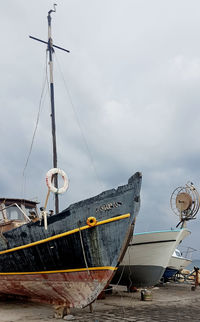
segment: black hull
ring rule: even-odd
[[[48,295],[44,296],[34,291],[34,297],[28,290],[28,286],[19,292],[21,282],[13,287],[12,284],[12,277],[16,282],[16,276],[23,276],[22,280],[25,281],[31,276],[42,276],[42,280],[49,279],[49,275],[54,274],[67,274],[87,271],[106,271],[105,276],[99,280],[98,291],[93,290],[92,296],[88,295],[88,299],[84,299],[79,304],[73,299],[67,301],[68,306],[83,306],[89,304],[101,291],[113,274],[121,258],[127,247],[129,239],[132,235],[134,220],[139,210],[140,200],[141,174],[137,173],[130,178],[128,184],[124,186],[104,192],[97,196],[75,204],[70,206],[59,214],[52,216],[48,218],[48,229],[45,231],[43,222],[30,223],[4,233],[4,238],[0,238],[0,279],[4,279],[8,277],[10,281],[7,286],[0,286],[0,293],[13,294],[22,294],[29,297],[42,298],[47,301],[52,299]],[[87,225],[87,219],[94,216],[97,222],[95,226],[91,227]],[[57,298],[59,302],[67,298],[67,294]],[[108,269],[112,274],[107,274]],[[56,302],[56,297],[53,298],[54,302]],[[71,280],[68,274],[67,279]]]
[[[123,266],[119,266],[117,270],[117,272],[111,282],[111,284],[118,284],[122,285],[127,286],[127,289],[131,289],[131,287],[150,287],[159,283],[160,279],[162,276],[165,270],[165,268],[161,266],[156,266],[150,265],[146,266],[142,265],[133,265],[125,266],[127,265]]]

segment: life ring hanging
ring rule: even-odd
[[[88,217],[87,221],[87,225],[92,227],[96,225],[97,223],[97,221],[95,217]]]
[[[54,193],[60,194],[65,192],[68,189],[69,183],[67,176],[63,170],[58,168],[53,168],[49,170],[46,175],[46,182],[48,189]],[[52,180],[52,178],[54,174],[58,174],[62,176],[63,182],[63,186],[61,188],[57,188],[53,185]]]

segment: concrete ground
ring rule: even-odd
[[[66,320],[71,321],[89,322],[124,321],[146,321],[144,322],[153,321],[193,321],[191,322],[200,321],[200,287],[197,287],[195,291],[191,291],[191,284],[179,284],[171,282],[163,286],[156,287],[152,289],[152,301],[141,301],[141,295],[140,291],[133,293],[127,293],[125,287],[119,286],[114,287],[113,294],[108,294],[105,299],[95,301],[93,304],[93,313],[90,313],[88,307],[84,309],[72,309],[70,315],[65,317]],[[54,312],[51,306],[19,301],[20,300],[2,300],[0,303],[0,322],[28,322],[58,322],[59,320],[54,318]]]

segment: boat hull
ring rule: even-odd
[[[131,243],[128,248],[123,260],[118,269],[111,283],[125,285],[129,288],[133,286],[138,287],[143,287],[156,285],[160,280],[176,247],[190,232],[186,228],[181,230],[173,230],[167,231],[153,232],[134,234],[133,239]]]
[[[172,255],[165,271],[164,272],[163,277],[164,281],[165,281],[169,280],[167,279],[173,277],[176,273],[180,272],[186,267],[191,264],[192,260],[184,257],[182,256],[176,256]]]
[[[166,269],[161,266],[147,265],[132,265],[128,266],[119,266],[119,267],[111,282],[111,284],[116,284],[123,285],[127,286],[128,291],[129,289],[130,291],[132,287],[149,287],[157,284],[162,276],[165,270]]]
[[[182,257],[178,257],[172,256],[169,262],[168,267],[172,269],[174,269],[178,271],[180,271],[186,267],[191,264],[192,260]]]
[[[32,299],[61,304],[71,307],[84,307],[92,302],[110,281],[126,250],[133,232],[135,219],[139,210],[140,200],[141,174],[137,173],[129,179],[128,184],[102,193],[99,195],[72,205],[59,214],[48,218],[48,230],[45,229],[43,220],[33,223],[29,223],[20,227],[4,233],[4,239],[0,238],[0,280],[7,282],[0,284],[0,294],[9,294],[22,295]],[[90,216],[94,219],[94,226],[88,225]]]
[[[91,270],[68,272],[56,273],[30,274],[6,276],[0,276],[1,290],[2,294],[14,294],[20,296],[29,298],[33,301],[38,301],[51,304],[62,305],[69,307],[80,307],[87,306],[88,302],[93,302],[96,298],[101,290],[105,287],[107,283],[113,275],[113,269],[100,268],[95,270]]]

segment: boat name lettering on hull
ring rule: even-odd
[[[105,204],[97,208],[96,209],[96,213],[103,211],[106,211],[111,210],[111,209],[120,207],[122,204],[122,202],[111,202],[107,204]]]

